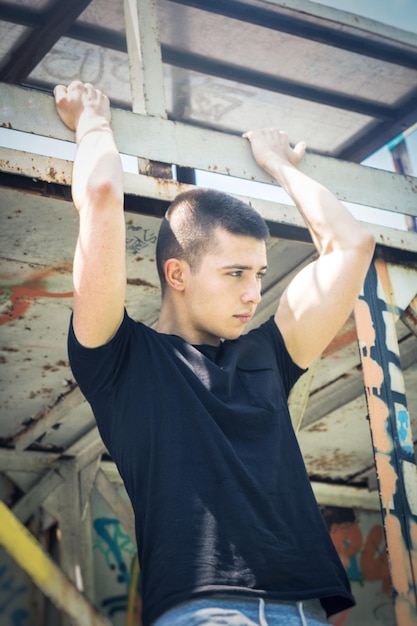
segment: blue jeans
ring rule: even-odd
[[[221,594],[194,600],[184,603],[168,611],[155,621],[151,626],[209,626],[213,625],[234,626],[321,626],[328,624],[325,612],[321,606],[319,600],[308,600],[301,602],[282,602],[271,600],[225,595]]]

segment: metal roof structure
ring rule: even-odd
[[[417,178],[363,167],[358,163],[417,122],[417,35],[305,0],[124,0],[74,0],[70,4],[54,0],[0,0],[0,127],[67,143],[75,140],[58,119],[51,94],[54,85],[78,79],[92,83],[110,96],[116,141],[122,153],[138,158],[138,170],[125,173],[128,271],[127,307],[132,316],[152,325],[158,317],[160,298],[153,251],[159,220],[174,195],[194,182],[195,169],[240,178],[247,199],[245,181],[257,181],[270,186],[271,199],[249,198],[270,225],[269,272],[254,325],[271,316],[281,293],[293,275],[316,254],[296,209],[280,197],[271,180],[254,163],[242,133],[257,126],[279,126],[288,130],[291,141],[306,140],[309,151],[301,167],[334,191],[342,201],[416,217]],[[63,524],[77,525],[93,484],[111,501],[114,470],[95,428],[93,416],[75,384],[66,356],[66,334],[71,306],[71,266],[78,221],[70,202],[71,160],[67,157],[40,155],[28,139],[26,148],[0,148],[1,263],[0,354],[0,487],[2,498],[24,523],[41,504]],[[378,509],[380,505],[369,421],[374,397],[383,398],[382,387],[389,373],[398,368],[405,387],[409,419],[404,438],[413,448],[417,425],[417,233],[371,223],[377,242],[374,288],[393,319],[382,340],[383,348],[376,382],[369,383],[376,370],[369,365],[369,323],[360,306],[308,374],[302,378],[289,402],[309,475],[320,504]],[[64,506],[61,492],[76,476],[81,480],[79,508]],[[413,469],[404,482],[405,493],[417,493]],[[126,505],[118,503],[128,529],[133,528]],[[401,367],[388,364],[398,344]],[[381,341],[381,331],[372,314],[376,334]]]
[[[262,121],[264,125],[284,124],[294,141],[302,137],[313,151],[357,162],[416,122],[417,84],[417,58],[414,35],[372,21],[308,2],[264,2],[257,0],[235,0],[187,1],[159,0],[156,5],[164,78],[165,103],[159,103],[167,112],[169,118],[198,126],[239,134]],[[71,8],[48,0],[23,0],[19,2],[0,2],[0,25],[1,81],[49,90],[58,82],[66,84],[75,78],[91,82],[108,94],[114,103],[128,109],[132,108],[123,3],[100,0],[71,2]]]

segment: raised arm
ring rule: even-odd
[[[306,224],[319,254],[318,258],[298,273],[282,295],[275,316],[288,350],[294,361],[302,367],[307,367],[327,346],[351,313],[367,272],[374,250],[374,239],[371,233],[357,221],[329,190],[300,171],[297,167],[305,152],[305,144],[299,143],[293,150],[289,144],[287,134],[277,129],[262,129],[244,134],[250,142],[256,162],[284,188],[294,201]]]
[[[65,124],[76,132],[77,152],[73,170],[72,191],[74,203],[79,213],[79,232],[74,259],[73,277],[74,281],[74,329],[79,342],[88,347],[95,347],[108,342],[117,330],[122,320],[126,286],[125,227],[123,208],[123,174],[120,157],[114,141],[110,123],[110,110],[108,98],[91,85],[75,82],[66,87],[59,84],[54,91],[58,113]]]

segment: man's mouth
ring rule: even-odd
[[[243,314],[238,314],[234,316],[236,318],[244,324],[247,324],[253,315],[250,313],[241,313]]]

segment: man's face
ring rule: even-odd
[[[239,337],[254,314],[261,297],[261,281],[267,267],[265,242],[249,237],[232,234],[218,227],[213,234],[214,240],[211,249],[202,259],[198,270],[189,274],[185,294],[188,326],[194,339],[191,343],[218,345],[220,339],[235,339]]]

